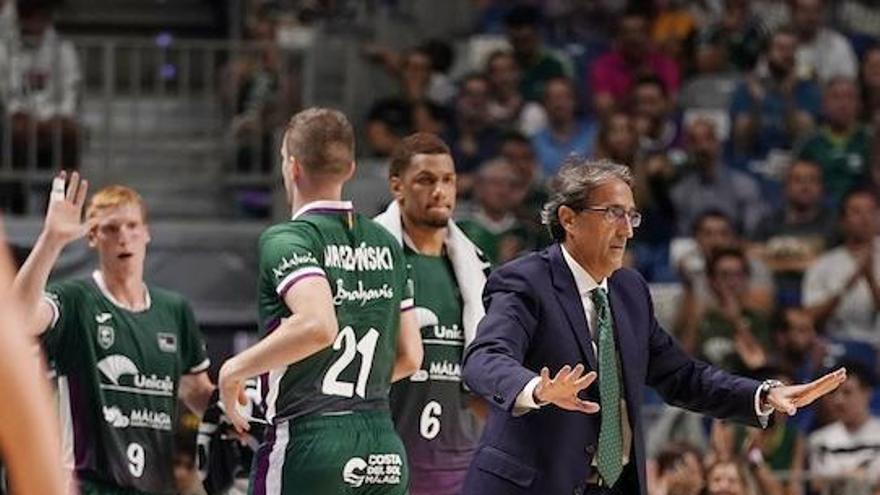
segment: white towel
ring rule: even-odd
[[[486,272],[490,265],[483,257],[479,249],[451,219],[448,224],[447,235],[444,244],[457,281],[463,302],[462,317],[464,330],[465,346],[469,345],[473,340],[476,332],[476,328],[485,313],[482,301],[482,294],[486,280]],[[382,225],[403,245],[403,232],[401,214],[397,201],[392,201],[384,212],[373,219]]]

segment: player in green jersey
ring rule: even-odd
[[[12,487],[15,493],[28,494],[61,494],[66,492],[65,479],[59,464],[60,448],[58,440],[57,418],[52,414],[49,390],[46,381],[40,378],[46,374],[43,367],[32,351],[28,341],[19,331],[21,306],[12,295],[10,289],[14,273],[10,256],[7,250],[2,225],[0,221],[0,333],[3,337],[3,344],[0,348],[0,394],[6,406],[0,408],[0,451],[2,460],[10,469]]]
[[[489,265],[476,247],[452,221],[456,197],[456,173],[449,147],[434,134],[417,133],[403,139],[393,152],[390,169],[390,185],[395,201],[377,220],[389,229],[403,245],[406,259],[411,266],[416,313],[424,347],[423,368],[406,380],[397,383],[392,387],[391,404],[395,425],[405,444],[410,463],[412,495],[455,495],[459,493],[478,442],[482,424],[479,411],[483,402],[463,389],[460,372],[463,351],[483,314],[481,295]]]
[[[74,172],[68,181],[64,172],[54,179],[43,231],[15,280],[14,290],[30,310],[23,326],[30,335],[40,335],[48,358],[57,370],[60,408],[66,436],[72,439],[72,462],[83,494],[103,494],[174,493],[173,460],[177,397],[199,415],[206,409],[214,388],[206,373],[208,363],[203,342],[190,307],[180,295],[143,283],[145,252],[150,239],[145,207],[137,192],[122,186],[110,186],[96,193],[89,202],[84,223],[81,218],[88,185]],[[99,266],[91,277],[46,285],[51,270],[64,246],[85,235],[90,246],[98,252]]]
[[[253,463],[250,493],[259,494],[407,494],[408,469],[404,447],[393,427],[387,401],[391,382],[410,375],[421,366],[421,344],[413,313],[405,260],[394,238],[381,226],[354,212],[350,202],[340,201],[343,183],[354,173],[354,132],[346,117],[337,111],[316,108],[297,113],[288,124],[281,151],[283,179],[293,214],[292,220],[271,227],[261,236],[258,299],[263,336],[260,342],[222,365],[219,381],[221,398],[231,421],[242,431],[249,426],[236,407],[236,399],[243,400],[242,381],[260,374],[270,427]]]

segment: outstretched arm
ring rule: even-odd
[[[63,248],[70,243],[84,236],[88,230],[89,224],[82,221],[82,211],[88,187],[87,181],[81,181],[78,172],[73,172],[68,180],[65,172],[61,172],[53,181],[48,208],[43,229],[33,249],[15,278],[13,285],[14,294],[26,309],[23,313],[23,327],[29,335],[38,335],[44,332],[52,321],[53,313],[51,306],[43,300],[43,294],[51,271]]]
[[[424,352],[419,325],[412,307],[403,311],[400,316],[400,327],[398,337],[396,357],[392,375],[392,383],[407,377],[408,377],[420,369],[422,363]]]
[[[12,267],[5,245],[0,225],[0,333],[3,337],[3,343],[0,347],[0,395],[8,405],[13,403],[15,407],[0,407],[0,452],[10,471],[13,489],[16,493],[65,494],[65,477],[60,468],[61,455],[57,428],[58,420],[52,413],[53,409],[48,388],[44,379],[45,373],[35,349],[18,329],[20,325],[20,310],[22,306],[16,302],[10,290],[12,279]]]

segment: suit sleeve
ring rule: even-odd
[[[650,328],[647,379],[647,384],[656,390],[666,402],[672,405],[721,419],[728,419],[758,427],[761,425],[754,406],[755,395],[760,384],[758,381],[733,375],[691,357],[681,348],[677,341],[664,330],[655,319],[651,297],[646,284],[641,281],[648,305]]]
[[[538,308],[534,295],[522,275],[502,269],[489,276],[484,294],[486,314],[478,326],[475,339],[467,349],[464,358],[463,374],[466,385],[474,392],[486,398],[489,402],[506,411],[512,411],[517,396],[529,381],[537,375],[534,371],[527,369],[523,364],[538,322]]]

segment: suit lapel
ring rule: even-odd
[[[562,255],[561,249],[558,243],[550,247],[546,252],[548,252],[551,275],[555,290],[555,294],[563,309],[571,330],[575,337],[582,355],[586,358],[588,369],[598,370],[595,353],[592,348],[589,330],[582,302],[573,276]]]
[[[631,424],[637,416],[632,409],[637,402],[634,394],[641,388],[637,386],[632,367],[625,363],[636,363],[639,358],[636,339],[623,301],[620,296],[622,289],[609,278],[609,299],[614,326],[614,331],[624,382],[624,390]]]

